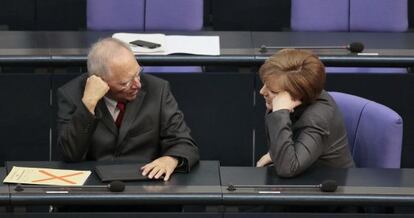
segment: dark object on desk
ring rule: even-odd
[[[99,189],[103,188],[108,190],[111,192],[123,192],[125,188],[125,184],[121,181],[112,181],[112,182],[106,185],[93,185],[73,186],[64,186],[44,185],[27,185],[17,184],[15,188],[13,189],[17,192],[21,192],[25,190],[25,189],[38,188],[42,188],[47,189],[46,192],[51,191],[61,191],[82,190]]]
[[[354,42],[352,43],[348,45],[347,44],[347,49],[353,53],[359,53],[363,51],[364,49],[364,44],[360,42]]]
[[[103,182],[114,181],[118,180],[121,181],[127,181],[148,180],[147,176],[142,176],[140,168],[146,164],[115,164],[113,165],[99,165],[95,167],[95,171],[99,177]]]
[[[135,45],[141,47],[143,47],[151,49],[157,48],[161,46],[161,44],[151,42],[142,40],[136,40],[128,43],[131,43],[129,44]]]
[[[265,53],[270,49],[283,49],[287,48],[298,49],[346,49],[350,51],[352,53],[359,53],[363,51],[364,49],[364,44],[360,42],[353,42],[349,44],[344,46],[270,46],[262,45],[259,50],[260,53]]]
[[[323,192],[332,192],[336,191],[337,187],[337,182],[334,180],[326,180],[321,183],[322,184],[314,185],[234,185],[230,184],[227,189],[229,191],[234,191],[238,188],[286,188],[294,189],[297,188],[318,188]]]

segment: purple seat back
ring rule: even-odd
[[[167,31],[200,31],[203,26],[203,0],[147,0],[146,5],[146,19],[145,30],[154,31],[160,30]]]
[[[350,0],[350,31],[376,31],[399,32],[404,32],[408,30],[408,5],[407,0]]]
[[[203,71],[201,67],[199,66],[145,66],[144,71],[146,73],[198,73]]]
[[[87,28],[90,30],[95,30],[99,31],[103,30],[120,31],[138,31],[144,29],[144,0],[87,0]]]
[[[87,0],[87,29],[92,30],[131,31],[198,31],[202,29],[203,25],[203,0]]]
[[[408,4],[407,0],[291,0],[291,29],[294,31],[376,31],[399,32],[403,32],[408,30]]]
[[[376,74],[381,73],[408,73],[407,68],[392,68],[386,67],[388,68],[372,67],[325,67],[326,73],[378,73]]]
[[[329,92],[336,102],[343,115],[346,126],[350,148],[355,162],[358,167],[391,168],[400,168],[402,147],[403,125],[402,118],[393,110],[381,104],[356,96],[348,94],[336,92]]]
[[[291,29],[294,31],[349,31],[349,0],[291,0]]]

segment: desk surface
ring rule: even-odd
[[[221,167],[220,170],[221,181],[223,186],[223,204],[230,204],[324,204],[357,205],[361,204],[374,205],[412,205],[414,202],[414,169],[368,169],[364,168],[342,169],[310,169],[303,174],[295,178],[286,179],[277,177],[273,168],[231,167]],[[267,188],[266,185],[317,185],[327,180],[335,180],[338,185],[338,189],[334,192],[322,192],[317,188]],[[228,184],[239,185],[259,185],[264,187],[256,188],[240,188],[233,191],[226,190]]]
[[[392,205],[400,206],[414,205],[414,169],[368,169],[364,168],[342,169],[310,169],[300,176],[288,179],[277,177],[272,168],[236,167],[220,167],[217,161],[203,161],[188,174],[175,173],[169,182],[157,181],[127,182],[125,192],[113,193],[106,190],[93,189],[73,190],[69,189],[67,193],[46,193],[46,191],[59,190],[61,189],[31,188],[18,193],[14,189],[14,185],[10,185],[10,200],[8,201],[8,190],[6,185],[0,186],[0,203],[15,205],[45,205],[52,204],[57,205],[61,204],[68,205],[72,204],[89,205],[96,204],[101,205],[167,204],[206,205],[284,205],[288,204],[297,205]],[[14,165],[21,166],[28,166],[79,169],[92,169],[96,164],[92,162],[77,164],[67,164],[56,162],[7,162],[7,169]],[[338,189],[334,192],[322,192],[317,188],[281,188],[271,187],[267,185],[317,185],[328,179],[337,181]],[[86,185],[102,184],[96,176],[92,174]],[[264,187],[244,188],[238,188],[237,185],[259,185]],[[227,189],[228,184],[236,185],[236,190],[232,191]]]
[[[36,204],[66,204],[84,204],[88,205],[95,204],[101,205],[108,204],[112,205],[151,204],[201,204],[205,205],[214,204],[221,204],[221,190],[219,176],[219,165],[218,161],[201,161],[189,174],[179,173],[174,173],[169,182],[151,180],[149,181],[125,182],[125,191],[116,193],[105,189],[91,189],[85,188],[81,190],[77,189],[67,189],[69,193],[46,193],[46,191],[57,190],[61,190],[58,188],[34,188],[26,189],[21,192],[16,192],[11,184],[11,204],[15,205]],[[16,162],[6,162],[6,168],[10,170],[12,166],[46,167],[51,168],[69,169],[88,170],[93,169],[97,162],[88,162],[72,164],[59,162]],[[102,184],[96,174],[93,172],[85,185],[93,185]]]
[[[95,32],[65,31],[43,32],[19,31],[0,31],[0,64],[6,65],[25,64],[71,65],[82,65],[86,63],[87,55],[89,47],[100,38],[110,37],[115,32]],[[202,32],[168,32],[164,34],[175,35],[181,34],[190,35],[220,35],[221,56],[209,56],[180,54],[166,55],[141,55],[137,58],[143,65],[211,65],[230,64],[235,65],[242,64],[251,64],[255,58],[251,46],[251,32],[219,32],[206,31]]]
[[[314,50],[325,64],[331,66],[368,66],[399,67],[414,66],[414,33],[379,33],[319,32],[247,32],[225,31],[207,31],[203,32],[170,32],[165,34],[206,35],[220,35],[221,55],[217,56],[185,55],[181,54],[165,55],[141,55],[137,57],[143,65],[237,65],[244,66],[261,65],[265,59],[276,51],[271,49],[266,53],[259,53],[260,45],[277,46],[335,46],[346,45],[352,42],[362,42],[366,48],[363,52],[372,53],[378,53],[378,55],[363,56],[352,54],[344,49],[318,49]],[[88,49],[93,42],[100,38],[111,36],[113,32],[82,32],[66,31],[44,32],[22,31],[0,31],[0,65],[30,65],[41,64],[50,66],[57,65],[69,66],[74,65],[85,65]]]

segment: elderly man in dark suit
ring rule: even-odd
[[[177,167],[188,172],[199,160],[199,153],[196,144],[190,135],[190,131],[185,122],[183,116],[170,90],[168,82],[150,75],[142,74],[142,69],[128,45],[116,39],[106,38],[94,44],[91,49],[88,56],[88,73],[78,77],[58,89],[58,128],[59,132],[58,143],[62,150],[64,158],[68,161],[99,160],[123,160],[149,163],[142,167],[141,173],[149,178],[160,178],[164,175],[164,181],[168,180]]]

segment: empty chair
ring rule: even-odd
[[[408,30],[408,5],[407,0],[350,0],[350,22],[350,31],[369,31],[404,32]]]
[[[352,95],[338,92],[329,92],[336,102],[343,115],[346,126],[351,153],[358,168],[359,167],[390,168],[400,168],[402,147],[403,125],[402,118],[393,110],[381,104],[371,101],[367,99]]]
[[[87,0],[86,12],[87,20],[87,29],[101,31],[105,30],[114,31],[140,31],[144,30],[144,6],[145,0]]]
[[[295,31],[363,31],[368,32],[372,31],[379,32],[403,32],[408,30],[408,5],[407,0],[317,0],[292,0],[291,13],[291,29]],[[328,67],[325,72],[332,73],[407,73],[407,68],[361,68],[357,67],[347,68],[346,67],[334,68]]]
[[[291,0],[291,29],[294,31],[349,31],[349,0]]]
[[[145,31],[200,31],[203,27],[203,0],[146,0],[146,6]]]

